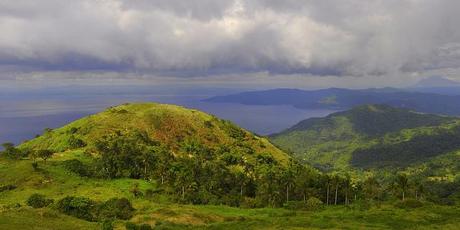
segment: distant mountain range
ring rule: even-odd
[[[347,170],[351,168],[359,169],[420,167],[428,162],[443,161],[441,168],[454,164],[451,172],[460,172],[459,164],[460,156],[460,122],[458,118],[428,114],[423,114],[404,109],[399,109],[384,105],[363,105],[347,111],[335,113],[323,118],[314,118],[305,120],[282,132],[270,136],[273,143],[283,149],[290,152],[298,158],[319,168],[326,170]],[[425,166],[425,168],[432,168],[433,165]]]
[[[460,86],[460,82],[455,81],[444,77],[438,76],[433,76],[420,80],[416,85],[415,83],[414,87],[421,88],[425,88],[444,87],[449,87]]]
[[[276,89],[261,91],[246,92],[224,96],[217,96],[204,100],[208,102],[225,103],[235,103],[251,105],[291,105],[297,108],[304,109],[323,109],[344,110],[352,108],[356,106],[368,104],[385,104],[399,108],[408,108],[419,112],[452,115],[460,115],[460,95],[445,95],[433,93],[417,92],[416,89],[407,90],[392,88],[384,88],[360,89],[356,90],[352,89],[330,88],[329,89],[313,90],[285,89]]]

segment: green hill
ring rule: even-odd
[[[326,170],[335,169],[389,167],[404,167],[417,162],[422,162],[435,156],[460,149],[460,133],[457,132],[458,122],[457,118],[419,113],[408,110],[395,108],[385,105],[364,105],[349,110],[332,114],[324,118],[314,118],[305,120],[282,132],[271,136],[272,142],[283,149],[293,152],[297,157]]]
[[[145,137],[161,144],[176,155],[189,154],[184,149],[186,144],[197,144],[211,148],[222,148],[226,146],[235,148],[244,153],[250,153],[249,158],[253,160],[260,154],[269,154],[280,162],[287,162],[289,157],[266,140],[236,126],[230,122],[202,112],[197,110],[189,109],[174,105],[148,103],[126,104],[110,108],[102,112],[73,122],[61,128],[46,131],[43,135],[19,145],[20,149],[49,149],[55,152],[60,152],[77,149],[82,149],[94,154],[97,142],[115,135],[124,136],[131,136],[136,135]]]

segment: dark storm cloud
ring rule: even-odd
[[[219,1],[211,0],[49,0],[34,1],[26,0],[0,0],[0,65],[12,65],[49,70],[65,70],[82,71],[86,70],[139,71],[185,76],[225,73],[266,72],[282,74],[307,73],[317,75],[377,75],[401,72],[422,71],[426,69],[460,68],[460,13],[460,1],[446,0],[294,0],[281,1],[275,0],[223,0]]]

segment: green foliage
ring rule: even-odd
[[[31,164],[33,169],[35,170],[33,171],[37,171],[39,168],[38,162],[33,162]]]
[[[371,167],[382,167],[386,166],[399,167],[406,167],[417,162],[422,162],[428,159],[439,155],[446,154],[452,151],[460,148],[460,126],[456,126],[452,128],[437,129],[436,132],[432,133],[417,135],[408,140],[397,143],[386,143],[382,142],[367,148],[358,149],[353,152],[353,156],[350,162],[356,167],[368,168]]]
[[[16,185],[8,184],[10,185],[6,185],[0,186],[0,193],[6,191],[10,191],[16,189],[17,187]]]
[[[122,220],[130,219],[133,215],[135,210],[132,206],[131,202],[125,198],[114,198],[102,203],[98,203],[88,198],[84,197],[76,197],[68,196],[58,201],[56,206],[59,211],[65,214],[89,221],[101,221],[115,219],[124,219]]]
[[[2,156],[9,159],[18,159],[24,156],[24,152],[23,152],[15,147],[13,143],[3,143],[2,146],[4,149],[4,150],[0,152],[0,156]]]
[[[71,160],[66,160],[62,162],[63,165],[66,170],[82,177],[86,177],[91,176],[91,173],[87,166],[77,159],[69,159]]]
[[[103,203],[98,205],[97,209],[97,219],[101,220],[108,219],[119,219],[126,220],[131,218],[132,217],[135,210],[132,206],[131,202],[128,199],[124,198],[113,198]]]
[[[323,118],[314,118],[303,121],[293,127],[271,137],[272,141],[283,149],[293,151],[296,157],[325,171],[341,170],[346,171],[351,169],[402,168],[422,163],[438,156],[444,155],[460,148],[460,124],[457,118],[444,116],[418,113],[403,109],[399,109],[384,105],[362,105],[347,111],[335,113]]]
[[[94,219],[93,213],[92,213],[95,206],[96,205],[94,201],[93,201],[88,198],[82,197],[78,197],[68,196],[58,201],[56,206],[59,211],[65,214],[89,221],[93,221]]]
[[[71,135],[68,140],[68,145],[70,149],[76,149],[85,147],[87,144],[82,140],[78,138],[73,135]]]
[[[50,150],[46,149],[39,149],[41,150],[37,150],[35,154],[37,157],[42,158],[46,163],[46,160],[53,156],[54,153]]]
[[[310,197],[306,202],[305,206],[307,210],[311,210],[312,211],[320,209],[323,207],[323,202],[319,199],[315,197]]]
[[[423,206],[423,202],[419,201],[420,200],[410,199],[405,199],[404,201],[400,201],[395,204],[395,208],[396,207],[403,209],[408,209],[419,208]]]
[[[104,220],[102,223],[102,230],[112,230],[114,229],[113,222],[112,220]]]
[[[140,224],[138,225],[132,222],[127,222],[125,225],[126,230],[151,230],[153,229],[150,225],[146,224]]]
[[[52,199],[48,199],[43,195],[35,193],[36,194],[33,194],[28,198],[26,202],[28,206],[30,206],[34,208],[42,208],[47,206],[53,203],[55,201]]]

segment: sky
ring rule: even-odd
[[[180,84],[243,87],[283,87],[316,88],[335,86],[352,88],[394,86],[409,86],[421,79],[431,76],[443,76],[453,80],[460,80],[460,1],[452,0],[243,0],[61,0],[0,0],[0,83],[3,88],[10,85],[129,84]]]

